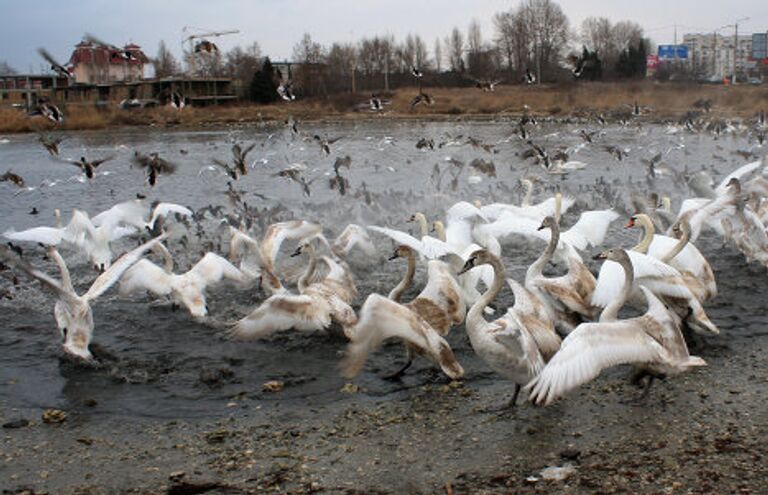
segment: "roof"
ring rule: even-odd
[[[117,47],[97,44],[85,41],[76,45],[68,63],[69,65],[90,64],[103,65],[110,64],[121,65],[125,63],[135,65],[142,65],[148,63],[149,59],[143,52],[138,45],[133,44],[129,44],[121,49]],[[121,53],[130,52],[136,60],[126,60]]]

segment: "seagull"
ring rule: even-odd
[[[68,163],[74,165],[80,168],[85,174],[88,179],[93,179],[96,168],[103,163],[110,160],[114,158],[114,156],[109,156],[105,158],[99,160],[95,160],[89,161],[83,156],[78,160],[62,160]]]
[[[528,68],[526,68],[525,75],[525,80],[526,84],[531,85],[536,83],[536,77],[533,73],[532,74]]]
[[[415,77],[416,78],[421,78],[423,77],[423,73],[416,67],[413,65],[411,65],[411,75]]]

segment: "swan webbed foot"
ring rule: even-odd
[[[399,380],[405,372],[411,365],[413,361],[412,359],[408,359],[406,363],[403,366],[393,373],[382,376],[382,379],[387,380],[393,381],[395,380]]]
[[[521,388],[520,384],[515,384],[515,389],[513,394],[510,400],[499,405],[494,406],[490,406],[486,408],[481,409],[481,412],[488,413],[502,413],[510,412],[516,410],[517,403],[517,399],[519,395]]]
[[[634,385],[641,386],[642,379],[647,376],[647,380],[645,382],[642,393],[637,397],[633,399],[627,399],[622,402],[623,404],[638,407],[646,405],[649,394],[652,384],[657,377],[649,372],[642,371],[633,376],[632,382]]]

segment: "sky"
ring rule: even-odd
[[[409,33],[419,34],[432,52],[435,38],[445,38],[455,25],[465,32],[472,18],[479,20],[485,41],[493,38],[493,14],[516,7],[520,1],[498,0],[243,0],[133,0],[125,1],[75,0],[37,0],[29,3],[16,0],[0,0],[0,61],[5,61],[20,72],[40,72],[46,67],[35,49],[45,46],[62,64],[68,60],[74,46],[87,32],[116,46],[131,42],[141,45],[149,57],[156,55],[159,41],[164,40],[178,58],[181,53],[181,39],[189,34],[210,31],[239,30],[238,34],[208,38],[225,51],[237,45],[246,46],[258,41],[263,55],[268,55],[274,60],[289,59],[295,45],[306,31],[316,40],[326,46],[335,41],[348,42],[379,34],[390,34],[400,41]],[[706,2],[695,0],[559,0],[560,4],[575,30],[587,16],[605,16],[613,21],[632,20],[643,26],[647,34],[656,44],[673,43],[676,23],[679,41],[685,32],[707,32],[746,17],[751,19],[740,23],[739,33],[768,32],[768,0],[735,0],[728,2]],[[731,27],[719,32],[726,35],[734,33]]]

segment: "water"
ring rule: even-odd
[[[563,176],[550,176],[521,156],[526,147],[518,138],[505,141],[515,128],[511,122],[416,123],[393,120],[299,125],[306,136],[342,137],[326,158],[315,141],[293,138],[283,127],[221,129],[190,132],[139,129],[67,133],[61,151],[62,158],[114,156],[91,182],[80,182],[77,168],[50,157],[33,135],[10,136],[10,143],[0,145],[0,171],[10,168],[24,177],[29,187],[51,180],[58,184],[20,193],[7,183],[0,184],[0,231],[54,224],[53,208],[60,208],[66,222],[75,207],[93,214],[138,194],[197,208],[211,204],[228,206],[226,176],[205,169],[213,157],[229,160],[232,141],[257,144],[248,161],[257,160],[255,168],[235,184],[251,207],[272,209],[262,214],[256,234],[273,221],[298,218],[322,222],[331,238],[350,222],[413,228],[403,221],[417,210],[437,219],[456,200],[520,202],[519,177],[534,174],[545,180],[537,189],[536,200],[547,198],[557,189],[578,199],[577,206],[564,218],[566,229],[583,209],[615,207],[623,214],[631,209],[630,196],[652,190],[672,195],[674,209],[690,194],[685,187],[667,179],[648,184],[642,159],[664,151],[666,164],[680,171],[707,169],[717,178],[745,162],[734,151],[750,147],[745,136],[716,139],[709,135],[667,135],[663,126],[645,125],[641,130],[607,126],[596,143],[582,148],[570,158],[588,163],[588,168]],[[365,388],[363,394],[338,394],[346,381],[337,373],[345,342],[336,332],[309,334],[285,333],[265,342],[230,342],[221,336],[222,324],[242,317],[260,302],[264,294],[227,285],[209,290],[209,308],[214,324],[193,322],[186,311],[155,304],[143,297],[121,298],[113,290],[94,303],[95,343],[113,356],[101,370],[83,369],[61,360],[53,312],[54,299],[25,278],[14,300],[0,300],[0,406],[22,410],[46,407],[87,410],[86,402],[96,400],[100,406],[89,414],[155,418],[195,418],[219,416],[232,398],[250,397],[262,407],[310,406],[338,401],[380,400],[403,396],[410,388],[443,379],[426,360],[419,359],[401,382],[387,382],[378,377],[400,366],[405,353],[396,342],[373,354],[356,383]],[[765,335],[766,311],[758,289],[763,284],[765,269],[746,265],[741,255],[712,237],[700,240],[700,249],[712,261],[721,295],[706,308],[724,335],[710,341],[724,345],[730,340]],[[356,307],[372,292],[388,293],[404,271],[403,261],[383,262],[392,247],[389,240],[376,238],[382,258],[356,264],[360,294]],[[467,179],[476,173],[466,166],[454,191],[447,173],[439,191],[430,179],[435,164],[446,168],[446,156],[469,163],[474,157],[494,161],[498,176],[471,185]],[[463,329],[456,327],[448,338],[467,373],[466,381],[482,385],[500,382],[473,354]],[[155,189],[147,186],[143,170],[129,166],[134,149],[144,153],[155,151],[179,166],[176,175],[161,176]],[[532,139],[553,153],[557,147],[576,146],[583,142],[577,131],[584,126],[551,123],[535,128]],[[187,270],[209,245],[226,250],[213,221],[207,221],[205,236],[186,249],[172,244],[178,270]],[[519,243],[505,246],[504,258],[509,274],[521,281],[526,267],[538,256],[542,245]],[[444,134],[472,136],[495,146],[496,154],[467,146],[420,151],[414,145],[422,136],[444,141]],[[307,198],[299,185],[271,175],[290,163],[305,163],[309,179],[317,177]],[[352,156],[351,170],[341,169],[352,188],[344,197],[327,185],[336,157]],[[86,290],[95,275],[81,255],[64,250],[79,289]],[[623,230],[623,221],[616,221],[606,244],[630,246],[638,233]],[[28,246],[26,258],[56,274],[39,248]],[[608,143],[629,149],[630,156],[619,163],[602,147]],[[276,395],[260,391],[262,383],[276,379],[286,382],[286,390]],[[511,302],[511,294],[504,291],[497,302],[502,308]],[[117,242],[118,251],[129,248],[135,240]],[[416,287],[423,283],[424,273],[419,269]],[[40,214],[28,214],[34,206]]]

